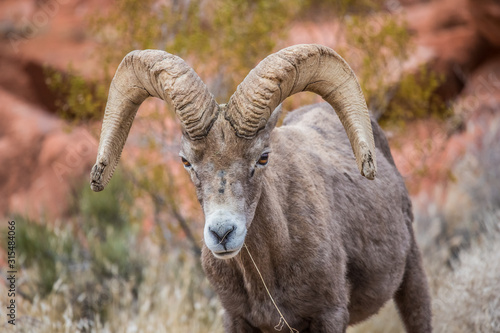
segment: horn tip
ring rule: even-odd
[[[105,187],[101,184],[97,183],[93,181],[92,181],[90,185],[90,188],[95,192],[99,192],[103,190],[104,188]]]
[[[104,189],[104,185],[102,182],[103,177],[102,176],[106,165],[100,162],[97,162],[93,167],[90,174],[90,186],[93,191],[98,192],[102,191]]]
[[[366,164],[368,163],[364,163],[363,168],[362,175],[366,178],[370,180],[374,180],[376,176],[376,170],[373,166],[369,167],[366,167]]]
[[[376,164],[375,163],[372,157],[372,156],[371,152],[367,152],[369,153],[364,156],[363,157],[361,170],[361,174],[368,179],[373,180],[375,179],[377,172]]]

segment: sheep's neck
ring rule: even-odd
[[[277,194],[273,187],[265,187],[263,190],[256,211],[254,219],[248,231],[245,242],[255,261],[268,287],[272,290],[279,281],[280,272],[278,271],[287,261],[285,255],[290,244],[286,222],[286,218],[281,207],[274,205],[270,205],[271,202],[279,202],[275,197]],[[259,275],[247,252],[242,249],[235,261],[244,278],[247,289],[256,289],[262,294],[264,288]]]

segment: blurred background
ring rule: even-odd
[[[0,5],[0,267],[3,278],[0,284],[0,331],[15,331],[4,315],[7,299],[6,276],[7,221],[16,220],[17,262],[18,267],[16,332],[222,332],[221,308],[200,267],[203,216],[190,181],[179,160],[180,128],[172,112],[161,100],[149,99],[141,106],[121,158],[119,170],[105,191],[94,194],[88,187],[89,173],[96,157],[98,139],[109,83],[119,62],[131,49],[162,49],[184,58],[207,84],[219,103],[224,103],[253,66],[270,53],[297,43],[320,43],[337,50],[353,68],[361,84],[370,109],[386,132],[397,166],[404,177],[413,200],[416,232],[433,295],[434,325],[437,332],[500,332],[500,2],[496,0],[121,0],[1,0]],[[403,332],[403,328],[391,301],[378,315],[348,332]],[[313,94],[301,93],[284,102],[284,111],[321,100]]]

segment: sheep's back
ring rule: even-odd
[[[329,104],[323,103],[305,107],[289,113],[273,139],[273,151],[277,151],[279,161],[275,167],[280,169],[278,178],[284,183],[279,190],[286,197],[288,224],[294,245],[300,251],[292,255],[311,254],[311,258],[323,252],[325,258],[329,258],[329,253],[338,253],[339,249],[345,252],[348,279],[354,289],[351,296],[351,306],[362,308],[359,319],[379,308],[380,304],[391,298],[401,279],[411,240],[411,203],[403,180],[395,165],[385,136],[376,122],[372,121],[376,150],[378,171],[375,180],[369,180],[360,175],[348,138],[339,119]],[[367,295],[376,295],[374,299],[366,299]],[[357,317],[353,311],[353,321]],[[300,235],[308,235],[305,239]],[[338,254],[332,257],[339,258]]]

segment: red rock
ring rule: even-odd
[[[468,8],[471,14],[473,23],[474,26],[485,39],[494,46],[500,48],[500,2],[495,0],[468,0]]]
[[[438,92],[445,100],[451,99],[459,94],[464,85],[464,77],[470,73],[485,59],[489,56],[490,48],[472,24],[472,17],[467,8],[468,0],[441,0],[405,7],[405,12],[410,30],[415,35],[413,40],[418,46],[428,48],[434,53],[428,62],[430,68],[443,75],[445,79]]]
[[[440,0],[430,2],[420,3],[412,6],[404,7],[405,13],[410,30],[414,32],[418,35],[423,35],[436,32],[440,30],[449,30],[459,26],[469,25],[470,15],[466,8],[467,0]]]
[[[413,123],[401,133],[392,139],[392,151],[397,166],[405,178],[412,193],[429,192],[438,184],[445,185],[450,181],[455,181],[452,176],[450,180],[450,172],[457,163],[461,161],[469,146],[475,146],[487,150],[499,149],[495,146],[489,147],[482,147],[483,137],[495,132],[494,127],[498,126],[500,118],[498,111],[500,107],[500,55],[483,64],[470,75],[466,77],[466,83],[465,87],[453,105],[455,115],[460,117],[463,122],[463,130],[450,132],[443,123],[439,125],[431,120],[421,120]]]
[[[500,55],[490,59],[484,63],[467,78],[467,83],[459,99],[455,105],[455,112],[460,115],[462,119],[469,121],[485,114],[497,114],[500,109]]]
[[[68,132],[66,123],[36,106],[27,103],[6,91],[0,90],[0,119],[0,166],[0,191],[4,196],[0,202],[0,214],[10,218],[15,212],[38,220],[42,215],[50,221],[63,216],[67,211],[69,195],[73,187],[88,178],[89,171],[97,153],[97,143],[84,128],[76,128]]]

